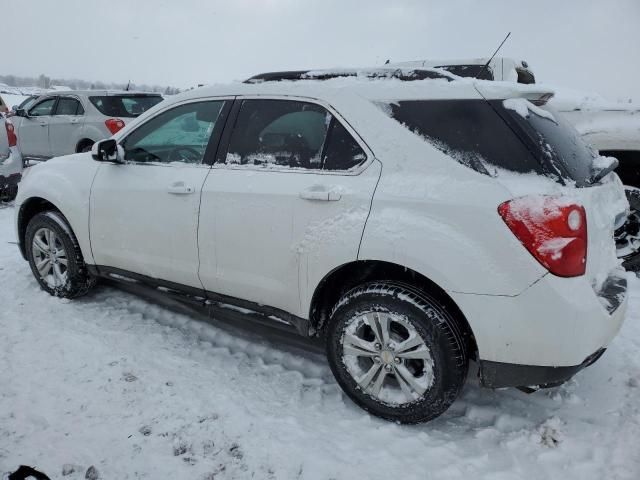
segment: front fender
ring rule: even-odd
[[[65,216],[78,240],[85,261],[89,264],[94,263],[89,240],[89,208],[90,192],[93,179],[99,167],[99,163],[92,159],[90,153],[84,153],[55,158],[43,163],[30,167],[19,187],[18,195],[16,199],[16,229],[19,236],[21,216],[30,203],[36,199],[42,199],[52,204]]]

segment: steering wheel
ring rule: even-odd
[[[185,146],[177,146],[170,151],[166,161],[171,162],[179,162],[196,163],[201,161],[202,157],[201,153],[195,149],[191,147]]]

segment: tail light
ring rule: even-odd
[[[113,134],[117,133],[120,130],[125,126],[125,124],[123,120],[115,118],[110,118],[105,121],[105,124],[108,130]]]
[[[498,208],[498,212],[513,233],[530,253],[550,272],[560,277],[571,277],[580,276],[585,273],[587,256],[587,225],[585,209],[580,205],[573,203],[562,197],[550,196],[527,196],[502,203]]]
[[[17,136],[15,132],[15,128],[13,124],[9,121],[7,120],[5,123],[6,133],[7,131],[8,143],[9,147],[13,147],[17,146]]]

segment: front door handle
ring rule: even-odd
[[[341,198],[341,194],[333,189],[320,185],[314,185],[304,190],[299,194],[300,198],[307,200],[318,201],[339,201]]]
[[[191,194],[195,192],[195,190],[192,186],[188,185],[183,182],[176,182],[169,185],[167,189],[168,193],[181,195],[182,194]]]

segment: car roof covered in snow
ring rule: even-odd
[[[43,96],[70,95],[93,96],[110,96],[133,95],[144,95],[161,96],[161,93],[152,92],[136,91],[114,90],[58,90],[54,91],[49,91],[40,95]]]
[[[164,105],[180,102],[185,100],[221,96],[249,95],[264,96],[268,95],[305,97],[324,100],[328,102],[353,95],[374,101],[394,101],[424,99],[500,99],[517,97],[536,98],[549,93],[549,89],[534,85],[523,85],[510,82],[485,81],[458,77],[442,70],[434,69],[406,69],[373,67],[362,69],[342,69],[277,72],[259,75],[245,82],[239,82],[223,85],[204,86],[173,96]],[[425,74],[414,72],[434,72],[433,78],[425,78]]]

